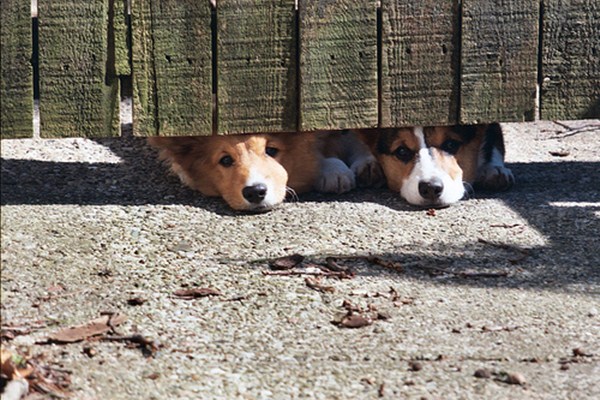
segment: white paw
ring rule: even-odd
[[[356,181],[358,187],[381,187],[385,182],[385,176],[379,163],[374,156],[369,155],[369,156],[358,159],[351,165],[350,170],[354,173]]]
[[[319,178],[316,185],[316,190],[325,193],[334,193],[339,194],[347,192],[355,188],[356,185],[354,173],[350,170],[342,160],[335,158],[325,158],[323,162]]]
[[[476,182],[477,184],[485,189],[500,191],[509,189],[515,182],[514,176],[511,170],[503,165],[498,165],[489,164],[482,166],[478,172],[478,176]]]

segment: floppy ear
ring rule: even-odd
[[[362,142],[366,144],[373,153],[375,153],[376,148],[379,138],[382,129],[363,129],[354,131]]]

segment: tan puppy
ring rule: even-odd
[[[502,132],[498,123],[488,125],[439,127],[420,127],[361,131],[361,137],[371,150],[381,165],[389,188],[397,192],[411,204],[426,207],[445,207],[462,199],[466,195],[465,186],[469,189],[474,185],[493,190],[506,190],[514,184],[513,174],[504,164],[504,146]]]
[[[337,141],[334,133],[322,132],[318,133],[286,133],[216,136],[184,137],[153,137],[148,139],[150,144],[160,150],[160,158],[167,162],[183,183],[207,196],[221,196],[233,209],[249,211],[266,211],[284,201],[287,193],[297,194],[313,190],[329,193],[343,193],[353,189],[356,185],[355,173],[363,174],[374,167],[379,168],[375,159],[354,134],[340,136]],[[361,177],[359,184],[363,184],[365,179]]]

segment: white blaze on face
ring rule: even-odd
[[[414,127],[413,132],[419,143],[419,150],[415,156],[415,161],[413,169],[408,178],[404,180],[401,190],[401,196],[407,200],[411,204],[422,206],[432,205],[443,206],[459,201],[464,196],[464,188],[461,175],[454,179],[438,164],[432,154],[432,149],[427,147],[423,127]],[[419,191],[419,184],[422,182],[428,182],[435,178],[439,180],[443,183],[443,190],[438,200],[433,203],[429,200],[422,197]]]
[[[278,191],[272,179],[266,177],[256,168],[251,168],[246,182],[245,187],[261,184],[265,185],[267,189],[266,195],[263,201],[258,204],[254,204],[244,199],[246,201],[248,208],[259,207],[272,207],[282,201],[285,196],[285,186],[283,189]]]

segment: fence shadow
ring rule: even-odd
[[[600,162],[557,161],[551,162],[514,163],[510,165],[517,178],[517,184],[511,191],[500,193],[477,193],[475,197],[499,199],[527,220],[530,227],[536,230],[546,238],[548,245],[533,249],[523,262],[528,273],[513,276],[509,279],[471,279],[452,277],[449,282],[521,287],[533,284],[539,286],[566,285],[578,283],[600,285],[600,269],[597,265],[597,234],[600,230]],[[67,204],[88,205],[119,205],[176,204],[202,208],[223,215],[236,215],[220,199],[208,199],[181,185],[177,177],[166,174],[166,168],[156,158],[156,154],[141,138],[99,139],[98,143],[109,148],[122,159],[123,163],[85,163],[53,162],[13,159],[1,159],[1,205],[63,205]],[[466,249],[434,248],[422,261],[429,265],[448,265],[457,269],[474,267],[486,269],[485,265],[504,266],[510,269],[510,251],[486,249],[484,244],[474,242],[472,247],[473,257],[464,256]],[[400,211],[424,212],[410,207],[394,193],[384,189],[357,191],[341,196],[310,194],[301,197],[301,201],[318,202],[371,202]],[[385,254],[381,256],[403,257],[409,262],[419,255],[408,250],[401,255]],[[415,276],[423,278],[423,271],[414,271]],[[560,269],[547,266],[552,263],[560,265]]]

